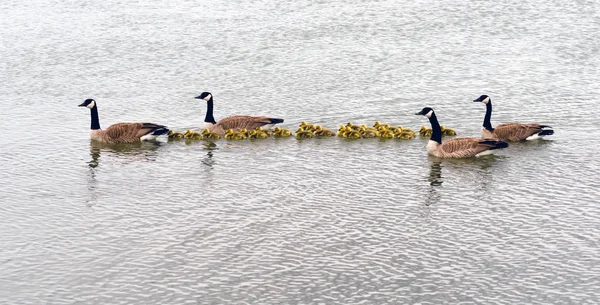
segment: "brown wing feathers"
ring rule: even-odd
[[[275,119],[264,116],[229,116],[219,121],[215,126],[213,131],[223,132],[228,129],[238,130],[243,128],[248,129],[253,129],[278,122],[284,121],[280,119]]]
[[[140,138],[156,130],[157,129],[166,128],[165,126],[151,123],[118,123],[108,127],[107,129],[103,131],[103,138],[105,142],[114,143],[131,143],[140,141]]]
[[[524,140],[533,135],[540,133],[544,127],[549,127],[544,125],[536,124],[507,123],[505,124],[501,124],[495,127],[493,132],[495,136],[499,139],[504,140],[515,141],[519,141]]]
[[[459,138],[446,141],[441,144],[439,148],[442,157],[462,158],[473,157],[482,152],[495,149],[504,148],[508,146],[508,144],[504,142],[490,139],[466,138]]]

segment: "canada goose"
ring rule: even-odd
[[[442,136],[441,129],[436,116],[432,108],[426,107],[415,115],[424,115],[429,119],[432,129],[432,134],[427,146],[428,153],[434,156],[442,158],[465,158],[478,156],[491,153],[492,150],[508,147],[508,143],[491,139],[471,138],[456,138],[448,140],[442,143]]]
[[[249,129],[255,129],[259,127],[269,128],[278,123],[281,123],[285,120],[277,118],[271,118],[264,116],[244,116],[240,115],[230,116],[222,119],[217,123],[213,116],[213,97],[211,93],[207,92],[204,92],[194,99],[202,99],[207,101],[207,111],[204,123],[204,128],[208,129],[213,132],[223,136],[228,128],[237,131],[244,128]]]
[[[161,135],[166,135],[169,133],[169,129],[165,126],[152,123],[119,123],[111,125],[107,129],[102,130],[99,123],[99,119],[97,107],[97,102],[93,99],[87,99],[78,107],[88,107],[91,111],[91,128],[90,135],[92,140],[94,140],[110,144],[127,143],[132,143],[149,140],[152,140]]]
[[[551,126],[534,123],[508,123],[497,125],[494,129],[491,124],[492,104],[490,97],[486,95],[482,95],[472,102],[483,102],[486,106],[486,113],[484,119],[482,130],[482,137],[506,141],[518,141],[539,139],[544,136],[552,135],[554,132]]]

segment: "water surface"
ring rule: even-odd
[[[0,3],[0,127],[3,131],[0,149],[0,300],[5,304],[544,304],[599,304],[600,161],[595,155],[599,133],[593,116],[599,87],[598,9],[595,1],[458,1],[450,4],[437,1],[227,1],[10,1]],[[347,122],[372,124],[376,120],[417,129],[428,121],[413,114],[425,106],[434,107],[442,124],[456,129],[460,136],[478,136],[486,107],[470,101],[485,93],[494,100],[493,124],[515,121],[551,124],[557,132],[550,140],[515,144],[491,157],[465,160],[441,160],[426,156],[426,139],[399,141],[324,139],[158,143],[110,146],[89,142],[89,110],[75,107],[88,97],[97,99],[102,127],[121,121],[152,121],[179,130],[201,127],[206,105],[192,98],[205,90],[214,93],[216,119],[235,114],[268,115],[285,118],[284,127],[293,129],[303,120],[333,128]]]

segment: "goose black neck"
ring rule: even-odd
[[[442,134],[441,127],[439,123],[435,114],[436,113],[432,113],[430,118],[429,119],[432,129],[432,134],[430,140],[437,141],[440,145],[442,142]]]
[[[216,122],[213,116],[213,98],[211,97],[209,101],[207,103],[207,110],[204,123],[205,122],[215,124],[216,124]]]
[[[91,130],[97,130],[101,129],[99,122],[99,119],[97,107],[95,104],[93,108],[91,108]]]
[[[484,118],[483,127],[487,130],[492,131],[494,130],[491,124],[492,105],[491,98],[486,105],[486,113]]]

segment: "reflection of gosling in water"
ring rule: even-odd
[[[273,131],[273,136],[276,137],[287,137],[291,136],[292,132],[288,129],[277,127],[275,127]]]

